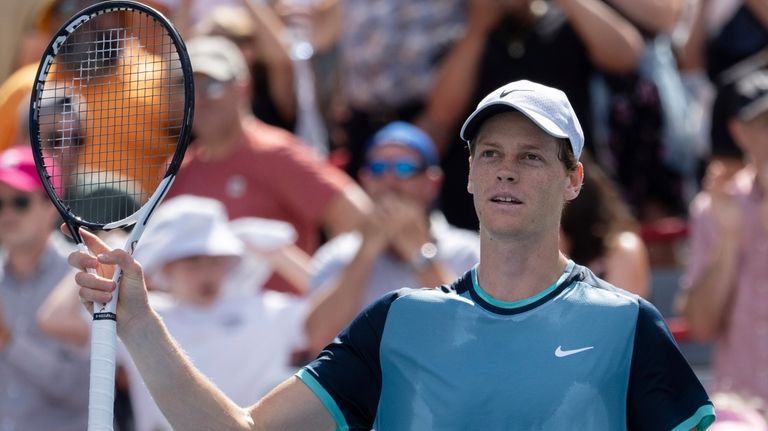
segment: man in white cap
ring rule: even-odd
[[[191,194],[213,198],[224,203],[230,218],[257,217],[286,221],[293,225],[298,234],[297,244],[305,253],[312,254],[319,244],[319,234],[322,229],[330,237],[357,227],[370,207],[369,199],[359,186],[343,172],[317,157],[313,150],[288,131],[269,125],[254,117],[249,108],[249,87],[251,78],[241,52],[234,43],[221,36],[204,36],[190,39],[187,44],[194,74],[196,95],[193,131],[195,136],[168,196]],[[274,290],[293,291],[281,278],[279,283],[269,283]]]
[[[462,137],[470,143],[470,169],[468,185],[480,222],[480,262],[452,284],[435,289],[403,289],[386,295],[366,309],[312,362],[251,407],[240,408],[212,387],[178,351],[157,317],[142,302],[146,295],[139,267],[124,251],[109,251],[92,236],[86,239],[91,250],[101,252],[97,258],[77,252],[70,257],[73,266],[105,270],[116,263],[126,271],[120,297],[123,318],[131,319],[131,325],[123,328],[120,335],[141,366],[146,384],[176,429],[309,430],[355,429],[400,430],[473,430],[478,429],[577,430],[705,430],[714,420],[714,410],[708,396],[676,346],[659,313],[648,302],[608,284],[562,254],[558,247],[561,208],[578,194],[584,172],[579,161],[584,135],[564,92],[527,81],[517,81],[497,89],[484,98],[462,128]],[[108,279],[82,272],[78,275],[83,300],[103,301],[115,287]]]
[[[59,215],[48,198],[38,175],[31,149],[27,147],[11,147],[0,154],[0,242],[3,246],[0,261],[0,430],[34,430],[53,429],[67,431],[86,429],[87,414],[89,362],[87,356],[66,347],[43,334],[37,324],[36,317],[39,308],[51,291],[71,271],[65,257],[72,250],[63,237],[53,230]]]

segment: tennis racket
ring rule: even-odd
[[[38,171],[47,192],[81,250],[87,251],[78,230],[81,226],[94,230],[108,230],[133,226],[125,248],[131,255],[154,210],[168,191],[181,162],[189,140],[194,104],[194,90],[191,66],[183,41],[169,21],[154,9],[133,1],[107,1],[87,7],[67,21],[54,37],[42,57],[31,98],[29,118],[31,143]],[[89,411],[89,430],[111,430],[113,426],[117,290],[109,304],[94,304],[92,331]],[[118,268],[113,279],[119,284],[121,272]]]

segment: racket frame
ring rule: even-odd
[[[155,9],[134,1],[122,0],[97,3],[82,10],[69,19],[51,40],[44,53],[36,75],[30,101],[29,127],[30,139],[38,174],[50,199],[61,215],[79,249],[84,252],[88,252],[78,228],[85,227],[92,230],[110,230],[135,225],[128,238],[125,250],[132,255],[149,219],[168,191],[180,166],[191,136],[194,107],[194,85],[191,64],[184,42],[169,20]],[[107,223],[95,223],[84,219],[74,213],[54,189],[51,177],[47,171],[40,139],[39,112],[48,74],[56,56],[66,40],[82,26],[93,18],[101,14],[134,10],[146,15],[162,26],[175,47],[184,80],[184,90],[185,96],[182,122],[175,151],[158,186],[148,200],[134,213],[120,220]],[[116,288],[108,304],[94,304],[91,340],[91,368],[88,431],[113,430],[116,357],[116,306],[119,292]],[[122,270],[118,267],[115,271],[113,280],[119,286]]]

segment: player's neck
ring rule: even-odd
[[[507,302],[521,300],[532,296],[547,288],[559,278],[565,267],[567,260],[560,252],[556,241],[541,241],[525,243],[518,242],[488,241],[481,241],[481,251],[480,264],[478,268],[478,278],[482,289],[496,299]]]

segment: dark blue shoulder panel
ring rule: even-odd
[[[713,418],[701,413],[710,409],[706,408],[711,402],[705,390],[681,353],[663,318],[653,305],[640,298],[631,366],[627,402],[627,421],[629,430],[671,430],[688,421],[694,420],[693,426],[685,429],[690,429],[699,424],[706,426]],[[701,421],[695,418],[700,415]]]
[[[385,295],[362,311],[338,336],[335,340],[324,349],[313,362],[304,367],[325,390],[335,402],[345,418],[350,430],[368,430],[372,428],[380,397],[382,377],[379,354],[379,349],[384,327],[391,304],[399,297],[411,289],[401,289]]]

